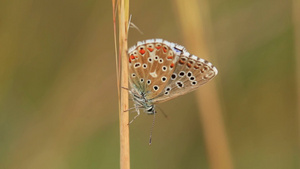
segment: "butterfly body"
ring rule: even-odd
[[[151,114],[155,114],[155,104],[167,101],[176,97],[190,92],[196,89],[200,86],[206,83],[216,76],[218,72],[216,68],[209,62],[196,56],[189,54],[183,46],[160,39],[151,39],[139,42],[128,50],[129,74],[130,93],[134,102],[136,109],[139,115],[139,108],[143,108],[146,113]]]
[[[150,114],[154,114],[155,113],[155,109],[154,104],[151,102],[152,101],[145,98],[146,94],[142,92],[143,93],[137,94],[138,93],[131,95],[133,96],[133,100],[135,103],[135,107],[137,108],[139,107],[144,109],[146,113]]]

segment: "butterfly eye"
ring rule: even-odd
[[[141,77],[140,82],[143,83],[144,81],[143,77],[142,79]]]
[[[147,64],[143,64],[143,68],[146,69],[147,68]]]
[[[168,87],[164,90],[166,91],[170,91],[171,89],[171,87]]]
[[[156,55],[154,58],[154,60],[158,60],[160,58]]]
[[[189,71],[187,74],[188,77],[191,77],[192,75],[193,74]]]
[[[169,92],[167,91],[163,94],[168,95],[169,95]]]
[[[131,75],[133,78],[137,76],[135,75],[137,74],[133,73]]]
[[[166,65],[165,67],[164,65],[162,68],[163,71],[166,71],[167,69]]]
[[[159,63],[163,63],[163,59],[160,58],[159,61]]]

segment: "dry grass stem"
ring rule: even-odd
[[[232,169],[233,166],[229,149],[222,117],[222,114],[219,101],[218,94],[216,91],[215,79],[203,86],[198,90],[196,94],[198,102],[200,119],[204,129],[204,133],[209,160],[210,165],[212,169]],[[193,0],[185,1],[177,0],[177,11],[179,15],[180,22],[182,29],[184,39],[187,46],[191,53],[193,53],[204,59],[211,60],[208,56],[210,56],[208,46],[209,46],[204,35],[208,32],[203,29],[210,25],[210,21],[206,16],[209,14],[208,9],[208,5],[206,1],[202,0],[200,5],[197,0]],[[202,7],[200,10],[200,6]]]
[[[116,18],[116,14],[117,10],[116,9],[117,5],[115,0],[112,0],[113,18],[114,34],[114,48],[115,52],[116,66],[117,81],[118,91],[118,99],[120,100],[120,86],[119,88],[120,84],[120,63],[119,59],[120,60],[118,56],[120,55],[118,55],[117,44],[117,31]],[[119,109],[120,107],[120,102],[119,103]]]
[[[129,112],[127,111],[129,106],[128,99],[128,91],[120,88],[123,87],[128,89],[128,71],[127,52],[128,44],[127,46],[128,31],[129,9],[129,0],[120,0],[118,1],[112,0],[114,17],[114,25],[115,45],[117,44],[116,40],[117,34],[115,18],[115,11],[117,5],[117,10],[119,22],[118,23],[119,28],[118,30],[119,40],[118,47],[119,47],[118,51],[118,55],[116,56],[117,62],[116,61],[117,71],[117,76],[121,75],[118,79],[120,78],[120,84],[118,84],[118,89],[120,93],[120,99],[119,103],[120,107],[119,112],[119,116],[120,138],[120,169],[130,169],[130,155],[129,132]]]

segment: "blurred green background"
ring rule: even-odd
[[[0,0],[0,169],[78,169],[119,168],[119,146],[118,107],[113,34],[112,9],[111,1],[81,0],[51,0]],[[212,61],[219,71],[219,75],[214,79],[217,83],[227,135],[234,166],[238,169],[299,169],[297,98],[296,91],[296,73],[294,35],[292,16],[292,0],[211,0],[209,3],[212,29],[213,51]],[[148,146],[149,133],[153,117],[143,114],[130,126],[131,150],[131,169],[187,168],[208,169],[209,165],[203,134],[195,99],[194,92],[159,105],[169,116],[168,120],[158,113],[154,130],[152,146]],[[161,38],[184,45],[175,5],[172,0],[165,1],[155,0],[136,1],[130,0],[131,21],[145,33],[141,35],[136,29],[129,29],[129,46],[135,45],[136,41],[151,38]]]

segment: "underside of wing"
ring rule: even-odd
[[[129,70],[129,76],[130,76],[129,80],[131,88],[140,94],[144,94],[147,100],[155,97],[161,93],[167,84],[169,80],[169,78],[173,72],[175,68],[175,64],[178,59],[178,57],[171,48],[168,42],[161,39],[154,39],[138,42],[136,46],[131,47],[128,52]]]
[[[181,49],[181,53],[178,60],[175,65],[175,69],[171,76],[171,78],[162,93],[161,93],[152,100],[153,103],[160,103],[166,101],[193,91],[202,85],[206,83],[212,79],[216,76],[218,72],[216,68],[209,62],[203,59],[197,57],[188,53],[185,49]],[[174,49],[176,51],[176,45]]]

